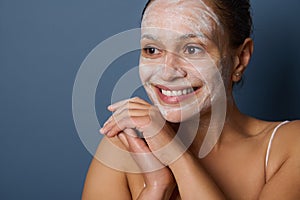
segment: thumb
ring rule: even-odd
[[[124,135],[128,145],[129,150],[135,153],[145,153],[150,152],[150,151],[146,143],[143,139],[138,137],[135,131],[136,130],[130,129],[126,129],[123,131],[127,134],[122,134]]]
[[[134,137],[133,135],[137,135],[133,129],[126,129],[125,128],[124,133],[120,133],[119,136],[120,139],[128,149],[130,152],[131,150],[131,155],[136,162],[140,168],[142,173],[151,172],[165,167],[151,152],[149,148],[144,140],[138,137]]]

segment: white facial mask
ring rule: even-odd
[[[211,33],[217,27],[223,33],[223,28],[217,16],[210,7],[205,4],[202,0],[170,0],[166,1],[158,0],[154,0],[149,6],[146,10],[144,14],[142,24],[142,28],[148,28],[152,27],[169,29],[175,31],[181,31],[176,29],[178,20],[184,23],[189,30],[195,32],[202,32]],[[157,20],[163,21],[165,25],[164,27],[157,27]],[[164,16],[161,16],[163,12]]]
[[[166,1],[162,0],[154,0],[145,11],[142,23],[142,49],[148,46],[157,48],[174,55],[168,57],[167,55],[154,59],[141,56],[140,63],[140,75],[149,96],[165,117],[169,116],[176,112],[181,112],[181,118],[174,121],[184,120],[192,116],[208,106],[214,99],[218,99],[217,94],[215,91],[224,82],[213,78],[219,71],[222,67],[220,63],[221,57],[220,52],[222,50],[215,33],[217,28],[220,34],[223,34],[223,29],[217,16],[210,7],[205,4],[202,0],[170,0]],[[200,98],[196,95],[192,95],[186,103],[179,102],[180,106],[168,105],[161,102],[153,85],[161,85],[171,88],[191,88],[203,85]],[[191,58],[182,53],[183,46],[188,43],[195,43],[205,46],[208,50],[210,46],[214,45],[214,53],[206,51],[203,55],[195,58]],[[197,36],[197,39],[191,41],[189,35]],[[186,39],[186,44],[184,40],[179,41],[177,38]],[[172,58],[178,61],[169,62]]]
[[[210,7],[200,0],[154,0],[147,9],[144,15],[142,23],[142,38],[141,42],[142,48],[153,47],[160,50],[164,53],[156,58],[142,55],[140,61],[140,76],[142,81],[149,96],[153,102],[160,110],[163,115],[168,121],[177,122],[186,120],[198,114],[203,110],[207,109],[224,94],[218,90],[224,87],[223,81],[219,73],[223,71],[221,63],[222,57],[222,46],[219,41],[223,33],[223,28],[217,16]],[[160,88],[155,88],[157,85],[166,87],[174,93],[179,93],[192,88],[201,90],[194,93],[187,99],[183,101],[179,101],[177,105],[162,102],[159,92],[169,94]],[[184,48],[189,45],[195,46],[204,49],[198,55],[194,56],[184,53]]]
[[[200,113],[201,110],[209,107],[211,101],[215,101],[221,93],[216,92],[223,84],[222,79],[215,78],[220,74],[217,66],[212,59],[208,58],[201,60],[194,61],[191,64],[188,59],[185,66],[180,66],[181,71],[172,66],[167,66],[164,62],[163,64],[155,63],[148,63],[141,58],[140,71],[140,76],[146,90],[153,103],[158,107],[162,114],[167,120],[175,122],[184,121]],[[173,95],[179,95],[178,93],[182,94],[190,92],[194,88],[200,87],[200,91],[190,94],[189,98],[183,101],[179,101],[177,105],[163,103],[160,99],[159,93],[164,91],[158,91],[157,86],[163,86],[170,89],[169,96],[172,88],[173,88]],[[179,115],[176,120],[172,119],[174,112]],[[180,88],[177,90],[174,88]]]

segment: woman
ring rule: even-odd
[[[169,0],[152,0],[147,3],[142,20],[142,27],[140,67],[140,76],[146,90],[154,106],[141,99],[135,98],[116,103],[107,108],[114,113],[99,131],[106,136],[102,141],[98,150],[100,160],[93,159],[87,176],[82,199],[242,199],[300,199],[300,144],[300,122],[266,122],[242,114],[235,105],[232,95],[232,86],[241,80],[242,75],[248,64],[253,51],[253,42],[250,37],[252,24],[249,0]],[[121,164],[134,163],[140,168],[140,173],[130,173],[130,170],[115,170],[99,161],[107,155],[116,159]],[[133,153],[131,161],[113,153],[114,145]],[[136,137],[136,133],[143,133],[144,139]],[[225,109],[224,124],[221,115]],[[209,138],[211,134],[215,136],[216,140]],[[174,136],[179,133],[183,133],[179,138]],[[192,138],[191,142],[185,138]]]

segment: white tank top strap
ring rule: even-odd
[[[282,122],[276,126],[272,133],[272,134],[269,141],[266,154],[265,163],[265,168],[267,168],[268,164],[269,156],[273,140],[275,136],[278,129],[283,125],[289,122],[290,121],[284,121]]]

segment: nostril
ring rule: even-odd
[[[187,73],[182,66],[185,65],[185,64],[179,56],[173,53],[169,52],[168,52],[165,57],[164,69],[164,73],[168,74],[172,74],[176,76],[177,77],[186,77],[187,75]]]
[[[180,68],[170,67],[164,67],[163,72],[162,70],[160,75],[163,79],[168,81],[173,80],[179,78],[184,78],[188,75],[187,74],[184,70]]]
[[[182,77],[186,77],[187,76],[187,72],[181,68],[180,67],[177,71],[179,72],[177,73],[180,73]]]

